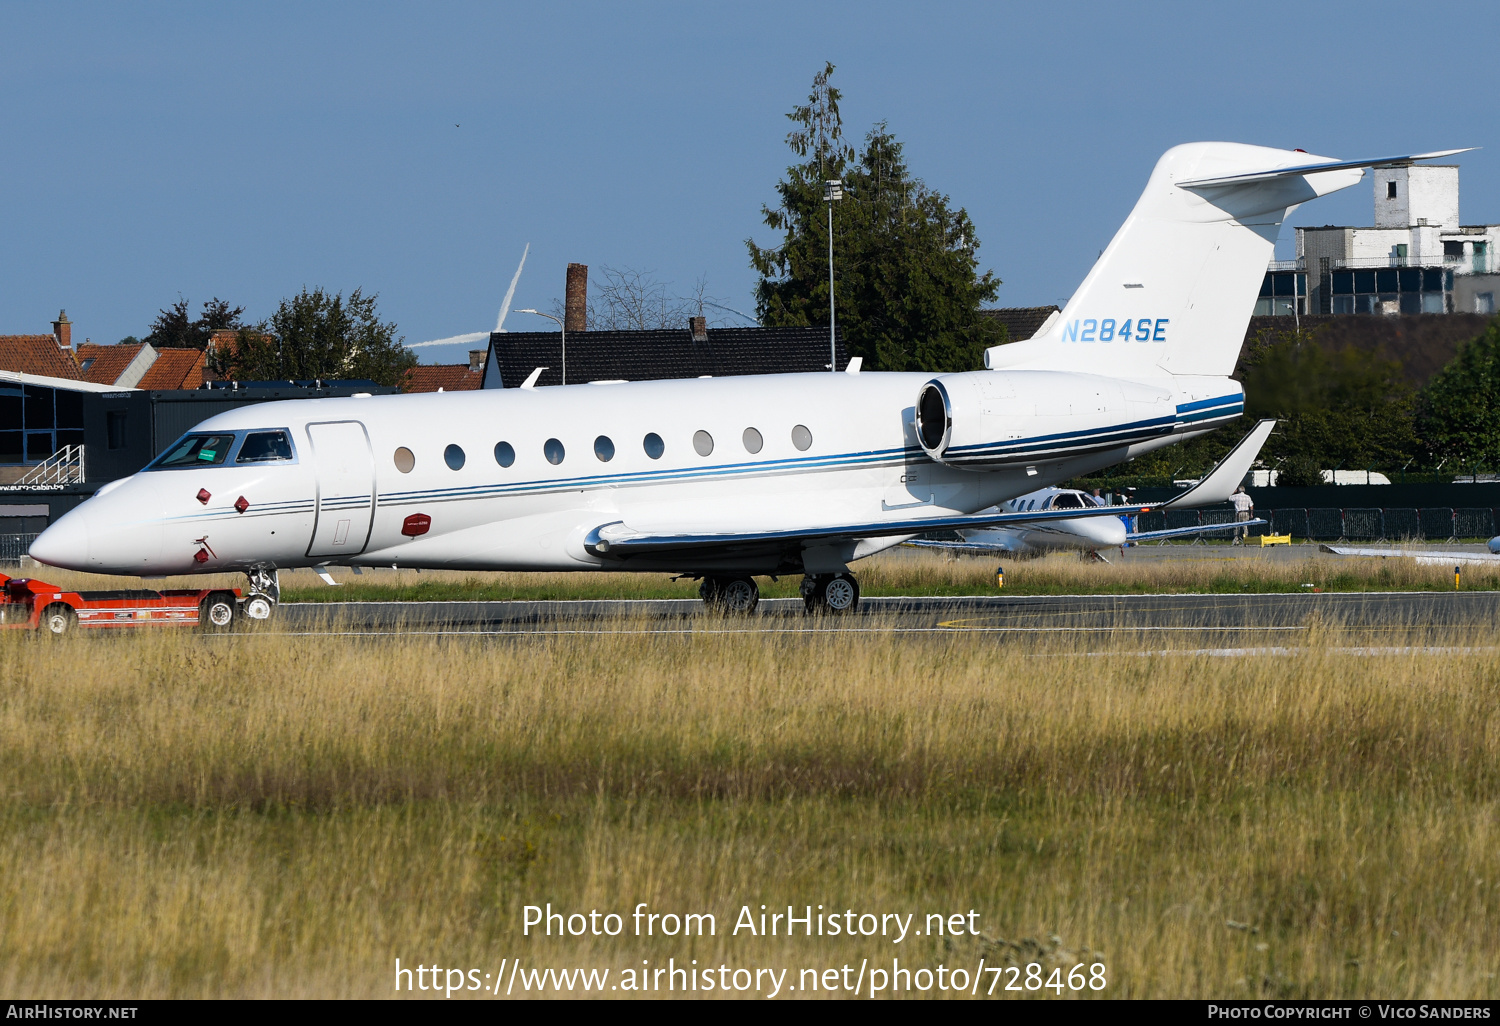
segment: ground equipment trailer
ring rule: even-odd
[[[227,630],[239,614],[240,589],[133,590],[70,592],[43,581],[0,575],[0,628],[28,628],[59,637],[77,629],[142,627],[155,625],[176,626],[199,626],[207,630]]]

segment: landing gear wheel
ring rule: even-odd
[[[244,604],[244,615],[250,620],[256,622],[264,622],[270,619],[274,608],[273,604],[267,596],[261,595],[251,595]]]
[[[732,577],[728,578],[708,577],[700,583],[700,596],[710,609],[724,613],[741,614],[752,614],[758,606],[759,596],[758,586],[752,577]]]
[[[63,603],[55,603],[45,608],[39,622],[40,631],[47,637],[62,637],[71,633],[77,623],[77,617],[72,607]]]
[[[253,623],[264,623],[270,619],[279,600],[279,572],[273,568],[258,567],[246,572],[251,591],[242,608],[242,615]]]
[[[801,591],[807,613],[821,612],[840,614],[856,610],[859,602],[859,590],[857,582],[851,574],[807,576],[802,580]]]
[[[221,632],[229,629],[235,617],[235,596],[231,593],[215,593],[206,597],[200,605],[199,616],[199,628],[204,631]]]

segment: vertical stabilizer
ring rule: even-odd
[[[989,349],[986,366],[1064,370],[1085,368],[1094,373],[1126,377],[1155,377],[1161,374],[1225,376],[1233,370],[1279,229],[1289,210],[1306,201],[1358,183],[1364,169],[1301,152],[1230,143],[1209,142],[1179,145],[1161,156],[1137,204],[1061,314],[1045,333],[1025,342]]]

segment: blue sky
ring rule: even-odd
[[[1407,3],[1103,4],[574,4],[6,4],[0,5],[0,135],[5,151],[0,204],[0,333],[42,332],[65,306],[79,336],[107,342],[146,331],[157,310],[183,295],[196,304],[217,294],[260,318],[303,285],[379,292],[381,312],[412,342],[490,328],[524,244],[533,246],[514,306],[551,307],[569,261],[651,270],[684,293],[700,275],[727,305],[750,309],[753,280],[743,240],[774,241],[759,215],[788,159],[785,112],[802,99],[825,58],[836,63],[847,133],[856,138],[880,119],[905,143],[911,170],[970,211],[982,241],[981,260],[1002,277],[1001,306],[1061,302],[1076,286],[1134,201],[1157,155],[1176,142],[1223,138],[1351,158],[1460,146],[1486,147],[1461,157],[1463,221],[1500,221],[1500,161],[1488,68],[1467,41],[1500,39],[1500,4],[1424,8]],[[1296,212],[1294,224],[1370,223],[1367,183]],[[508,328],[550,328],[549,322],[512,313]],[[424,350],[424,362],[460,360],[462,351]]]

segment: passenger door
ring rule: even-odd
[[[335,561],[362,553],[367,544],[372,526],[374,502],[374,465],[371,447],[364,425],[355,421],[308,424],[308,433],[316,470],[317,488],[316,519],[307,556]]]

